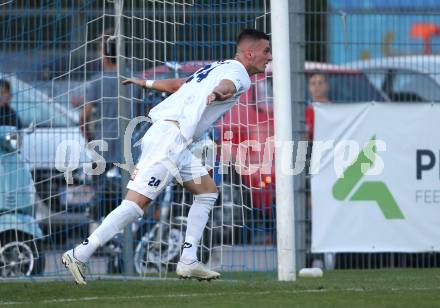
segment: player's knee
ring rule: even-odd
[[[143,196],[143,195],[131,190],[128,190],[125,200],[127,200],[133,202],[139,206],[144,212],[146,211],[151,201],[152,200],[145,196]]]
[[[206,187],[206,191],[203,193],[212,193],[217,194],[218,197],[218,190],[214,182],[212,180],[212,183]]]
[[[212,193],[217,194],[217,198],[218,196],[218,192],[217,187],[213,186],[215,187],[211,187],[211,188],[208,192],[208,193]]]

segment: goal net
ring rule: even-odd
[[[68,274],[59,262],[62,253],[78,244],[96,228],[105,216],[121,202],[129,174],[140,153],[139,141],[150,125],[143,117],[135,123],[131,119],[147,115],[148,111],[168,96],[164,93],[120,85],[121,80],[131,77],[149,79],[180,78],[189,76],[209,62],[235,57],[235,38],[243,28],[256,28],[270,33],[270,16],[269,1],[213,1],[91,0],[78,3],[56,0],[38,4],[32,1],[0,1],[2,33],[1,78],[11,81],[12,106],[22,121],[22,149],[0,153],[1,164],[9,163],[9,170],[1,169],[2,178],[15,171],[18,184],[3,189],[0,222],[10,219],[0,230],[0,261],[1,275],[7,277],[30,275],[62,276]],[[275,228],[275,187],[272,92],[271,70],[253,77],[251,89],[241,97],[239,102],[210,129],[202,140],[192,146],[192,151],[204,161],[219,190],[219,197],[212,212],[198,252],[199,258],[211,268],[222,271],[274,271],[276,267]],[[164,277],[175,270],[186,228],[186,218],[192,202],[192,195],[173,182],[149,208],[145,216],[99,249],[90,261],[89,272],[94,277],[116,274],[144,277],[157,276]],[[23,251],[27,251],[28,271],[24,273],[20,266],[11,266]],[[103,157],[92,156],[94,150]]]

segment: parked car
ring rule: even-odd
[[[388,100],[396,102],[440,102],[440,56],[434,55],[416,55],[412,56],[389,57],[353,62],[345,66],[363,71],[375,87],[379,89],[387,96]]]
[[[32,169],[54,169],[56,152],[58,145],[66,139],[78,141],[82,149],[85,149],[85,141],[79,129],[77,114],[63,106],[59,104],[54,103],[50,97],[41,91],[11,74],[0,73],[0,77],[6,79],[10,82],[13,95],[11,104],[13,108],[19,116],[23,126],[27,126],[31,123],[35,123],[36,127],[34,133],[23,137],[22,152],[29,163]],[[88,161],[84,150],[81,152],[80,161]]]
[[[21,132],[12,126],[0,126],[0,177],[2,180],[0,182],[0,277],[16,277],[26,275],[43,273],[45,264],[44,254],[41,248],[41,242],[43,238],[43,232],[34,217],[36,209],[36,193],[29,166],[23,158],[19,151],[21,136]]]
[[[68,191],[64,175],[55,168],[57,147],[65,140],[70,140],[78,144],[80,149],[80,163],[91,161],[86,154],[85,146],[86,142],[80,131],[76,114],[59,104],[53,102],[51,98],[43,92],[18,78],[13,74],[0,73],[0,77],[8,80],[11,84],[12,98],[11,105],[20,119],[24,128],[34,122],[35,128],[32,133],[23,135],[21,143],[21,154],[29,166],[36,188],[38,203],[37,218],[42,220],[43,229],[55,233],[57,224],[64,227],[69,224],[77,224],[85,221],[87,217],[83,215],[62,215],[72,209],[90,203],[94,195],[91,185],[84,185],[84,178],[80,171],[82,165],[79,166],[79,170],[75,173],[74,184],[69,186]],[[64,161],[59,163],[68,164]]]

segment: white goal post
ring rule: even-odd
[[[274,118],[275,128],[275,141],[278,149],[275,150],[275,172],[277,180],[276,191],[277,208],[276,213],[277,241],[278,277],[280,281],[296,281],[295,256],[295,238],[294,199],[294,184],[292,175],[287,175],[282,169],[282,160],[288,159],[293,164],[293,153],[289,152],[288,158],[282,156],[282,152],[279,147],[288,142],[292,141],[291,83],[290,72],[290,56],[289,15],[288,0],[271,1],[271,21],[272,29],[278,29],[272,31],[273,75]]]

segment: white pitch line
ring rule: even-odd
[[[186,298],[190,297],[223,296],[240,295],[261,295],[277,293],[286,294],[316,293],[347,292],[362,292],[387,291],[395,292],[404,291],[425,291],[440,290],[439,286],[434,288],[404,288],[380,289],[371,289],[367,290],[360,288],[332,289],[316,289],[294,290],[278,290],[254,292],[226,292],[204,293],[171,294],[161,295],[152,295],[126,296],[104,296],[71,298],[44,300],[36,302],[34,301],[16,301],[0,302],[0,306],[15,305],[32,304],[41,303],[46,304],[57,303],[80,302],[98,301],[107,300],[145,299],[152,298]]]

